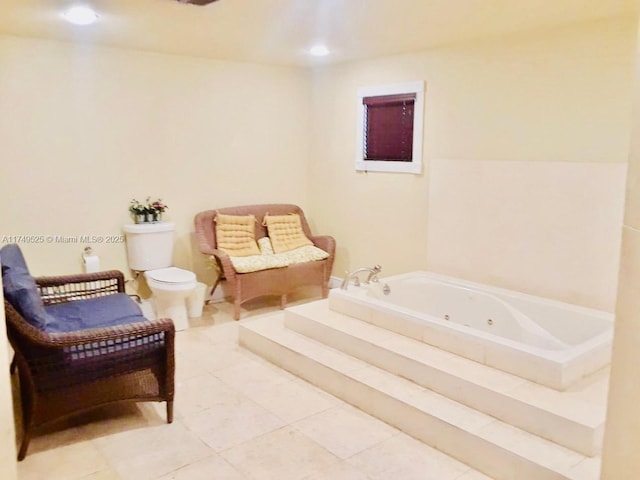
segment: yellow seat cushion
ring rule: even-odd
[[[216,224],[215,229],[216,234],[217,248],[235,257],[242,257],[260,254],[255,238],[255,224],[256,220],[254,215],[235,215],[217,214],[214,220]]]
[[[307,238],[302,229],[300,217],[298,214],[280,215],[269,215],[265,215],[263,224],[267,227],[268,234],[275,253],[281,253],[296,249],[308,245],[313,245],[310,239]]]
[[[264,237],[258,240],[263,254],[240,257],[229,256],[236,272],[241,273],[246,273],[275,268],[281,268],[295,264],[322,260],[329,257],[329,254],[323,250],[313,245],[306,245],[293,250],[281,253],[273,253],[270,249],[269,241],[268,237]]]
[[[300,263],[323,260],[329,257],[329,253],[313,245],[306,245],[274,256],[285,258],[284,261],[289,265]]]
[[[277,255],[270,255],[261,254],[257,255],[238,257],[229,256],[232,263],[234,268],[237,273],[247,273],[270,269],[287,267],[288,265],[287,260]]]

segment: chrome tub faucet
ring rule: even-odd
[[[342,283],[340,288],[343,290],[347,290],[347,288],[352,279],[355,286],[360,286],[360,281],[358,275],[363,272],[369,272],[364,284],[374,283],[378,282],[377,274],[381,272],[382,268],[380,265],[376,265],[372,267],[365,267],[359,268],[351,272],[346,272],[345,271],[346,275]]]

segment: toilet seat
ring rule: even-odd
[[[184,291],[193,290],[197,283],[196,276],[193,272],[175,267],[168,267],[168,268],[146,271],[145,276],[149,287],[154,294],[160,291]]]
[[[147,279],[159,284],[176,285],[192,283],[196,281],[196,276],[193,272],[175,267],[169,267],[160,269],[147,271],[145,275]]]

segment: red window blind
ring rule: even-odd
[[[415,94],[399,94],[395,95],[374,96],[362,98],[365,111],[363,153],[364,151],[364,160],[389,161],[400,161],[411,162],[413,157],[413,133]]]

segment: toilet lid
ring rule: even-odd
[[[146,272],[146,275],[150,278],[158,282],[174,284],[181,283],[187,283],[193,281],[197,278],[193,272],[174,267],[160,269]]]

